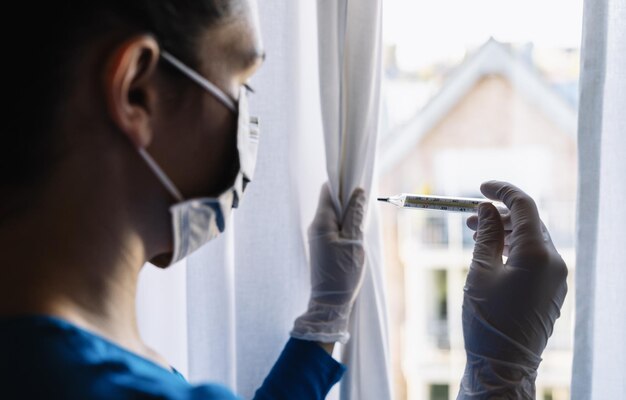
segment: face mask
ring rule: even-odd
[[[246,89],[241,88],[238,105],[216,86],[172,56],[164,51],[161,56],[174,67],[208,91],[230,110],[238,114],[237,133],[237,144],[239,167],[239,171],[232,186],[217,197],[198,198],[185,200],[180,192],[173,183],[145,150],[140,148],[138,152],[163,185],[177,201],[170,209],[173,227],[173,256],[169,265],[181,260],[223,232],[227,225],[232,209],[238,207],[247,184],[252,180],[256,163],[259,136],[258,119],[249,117]]]

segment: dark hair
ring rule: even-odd
[[[9,109],[3,113],[8,124],[3,124],[0,136],[0,196],[5,196],[18,189],[28,188],[41,182],[57,158],[58,137],[53,133],[63,104],[64,97],[73,83],[72,65],[81,55],[81,51],[103,35],[120,33],[120,41],[134,34],[144,32],[154,34],[162,47],[173,52],[183,61],[193,66],[198,65],[196,41],[201,32],[233,15],[240,6],[241,0],[53,0],[39,3],[15,2],[5,18],[15,18],[18,31],[3,35],[3,69],[8,70],[3,81],[5,102],[10,102]]]

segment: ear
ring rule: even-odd
[[[154,76],[160,53],[158,42],[150,35],[141,35],[129,39],[114,49],[107,60],[104,81],[104,91],[106,103],[110,117],[117,126],[132,142],[138,148],[145,148],[151,142],[153,133],[151,129],[151,116],[154,110]]]

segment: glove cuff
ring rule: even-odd
[[[468,351],[466,368],[461,382],[459,394],[457,400],[494,398],[511,399],[535,399],[536,393],[535,382],[537,375],[536,368],[520,364],[506,362],[489,358],[472,353]]]
[[[290,333],[291,337],[303,340],[314,341],[329,343],[339,342],[345,344],[349,339],[348,327],[352,304],[342,305],[331,305],[319,303],[313,300],[309,300],[308,310],[302,315],[295,320],[293,329]]]
[[[514,399],[535,399],[535,380],[537,376],[537,370],[542,360],[539,356],[495,328],[475,313],[468,312],[464,305],[464,326],[471,327],[471,336],[466,331],[465,338],[465,346],[467,357],[466,367],[457,399],[482,399],[491,398]]]

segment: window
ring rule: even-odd
[[[383,106],[382,131],[380,135],[378,172],[382,195],[408,192],[469,197],[480,196],[478,189],[481,182],[491,179],[509,180],[530,193],[537,202],[541,216],[570,269],[569,293],[543,359],[537,383],[537,398],[568,398],[572,355],[574,240],[576,185],[576,138],[579,53],[582,19],[582,0],[557,0],[553,2],[500,0],[443,0],[439,2],[386,0],[384,4]],[[390,335],[392,342],[396,392],[411,400],[454,398],[463,372],[464,351],[461,324],[462,291],[474,243],[472,230],[465,227],[465,214],[409,210],[392,213],[385,209],[382,222],[384,232],[397,232],[385,240],[387,281],[394,292],[390,302]],[[401,305],[396,298],[405,299]]]
[[[434,384],[430,386],[429,393],[430,391],[429,398],[431,400],[448,400],[449,398],[449,386],[445,384]]]
[[[448,225],[447,220],[444,215],[437,213],[431,213],[427,212],[424,216],[422,226],[419,226],[420,230],[420,234],[417,236],[421,238],[421,243],[425,246],[446,246],[448,243]]]
[[[569,390],[566,388],[545,388],[543,389],[542,390],[543,395],[541,398],[544,400],[568,400],[569,398]]]
[[[432,341],[438,349],[449,349],[450,345],[449,340],[448,311],[448,273],[446,269],[438,269],[431,272],[431,283],[432,291],[426,291],[431,295],[430,303],[431,305],[429,322],[428,323],[428,333]]]

